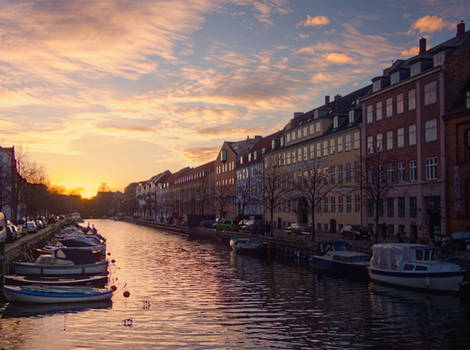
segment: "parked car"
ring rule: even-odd
[[[359,225],[346,225],[342,228],[341,233],[343,238],[350,238],[359,240],[361,239],[370,240],[371,235],[369,230],[366,228]]]
[[[29,233],[33,233],[37,232],[38,229],[35,222],[31,220],[32,221],[27,221],[26,226],[26,232]]]
[[[310,232],[310,228],[306,226],[297,223],[293,223],[285,229],[288,230],[286,231],[298,233],[303,232]]]
[[[212,228],[213,224],[214,226],[215,221],[213,220],[203,220],[200,222],[200,226],[206,228]]]
[[[441,239],[441,246],[446,249],[463,250],[465,250],[470,251],[470,231],[457,231]]]
[[[12,242],[20,238],[21,238],[20,234],[18,231],[16,226],[10,223],[10,224],[7,225],[6,232],[6,241],[8,242]]]
[[[4,242],[6,239],[6,219],[4,214],[2,213],[4,212],[0,212],[0,242]]]
[[[235,223],[233,219],[219,219],[218,221],[213,224],[212,228],[214,228],[217,230],[224,230],[237,231],[239,230],[239,226]]]
[[[245,232],[255,234],[264,234],[265,232],[265,228],[264,221],[262,220],[249,220],[239,229],[243,232]]]

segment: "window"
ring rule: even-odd
[[[404,163],[402,162],[398,162],[397,182],[399,183],[403,183],[404,181],[405,171],[404,167]]]
[[[351,182],[351,163],[346,163],[346,167],[345,182],[347,183]]]
[[[346,198],[346,212],[350,213],[352,210],[352,199],[351,195],[347,195]]]
[[[386,139],[387,150],[392,150],[393,148],[393,131],[387,131],[386,135],[387,141]]]
[[[410,197],[409,200],[409,216],[412,217],[417,217],[417,197]]]
[[[409,181],[411,182],[415,182],[417,178],[417,173],[416,160],[413,160],[409,161]]]
[[[299,128],[297,131],[297,137],[299,140],[302,136],[301,132],[303,131]]]
[[[360,134],[359,132],[355,132],[353,138],[354,136],[354,141],[353,145],[354,149],[359,149],[360,147]]]
[[[333,165],[334,166],[330,166],[330,182],[331,184],[335,184],[335,168],[337,168]]]
[[[336,206],[335,199],[337,199],[333,196],[331,196],[330,199],[330,210],[333,214],[336,210]]]
[[[343,212],[343,195],[339,195],[338,198],[338,212]]]
[[[425,122],[425,142],[429,142],[437,140],[437,119],[433,119]]]
[[[286,138],[286,142],[290,142],[291,141],[291,137],[290,133],[287,133]]]
[[[381,81],[380,79],[373,82],[373,92],[375,92],[381,89]]]
[[[354,110],[350,110],[349,113],[349,124],[350,124],[354,123],[355,119],[355,114]]]
[[[290,152],[287,152],[286,155],[286,164],[289,165],[291,161],[291,157]]]
[[[297,152],[293,151],[292,150],[291,155],[292,164],[295,164],[296,162],[296,153]]]
[[[436,180],[438,177],[438,159],[435,155],[434,157],[430,157],[426,158],[425,163],[425,168],[426,180]]]
[[[387,163],[387,183],[389,184],[393,184],[393,173],[394,171],[393,164],[389,163],[388,165]]]
[[[322,144],[318,143],[316,145],[316,154],[317,158],[320,158],[321,156],[321,145]]]
[[[384,200],[380,199],[378,201],[378,215],[379,217],[383,217],[384,215],[383,205],[383,201]]]
[[[382,102],[377,102],[376,105],[376,121],[378,121],[382,119]]]
[[[295,131],[292,131],[291,136],[292,141],[295,141],[296,137],[295,136]]]
[[[308,129],[307,126],[304,126],[303,129],[303,137],[307,136]]]
[[[435,103],[437,100],[437,85],[435,81],[428,84],[424,85],[424,103],[425,105],[429,105]]]
[[[465,161],[470,161],[470,129],[466,129],[464,132],[464,156]]]
[[[408,96],[408,109],[409,111],[417,109],[416,108],[416,90],[414,89],[410,90],[409,89]]]
[[[340,137],[337,138],[337,152],[339,153],[343,151],[343,141],[342,143],[343,139],[341,135]]]
[[[372,136],[368,136],[367,139],[367,153],[370,154],[374,152],[373,139],[373,137]]]
[[[355,182],[359,182],[360,180],[360,165],[359,161],[355,161],[354,164],[354,180]]]
[[[344,183],[343,182],[343,166],[344,165],[340,164],[338,166],[338,184]]]
[[[368,125],[369,124],[373,122],[373,107],[374,106],[371,105],[367,106],[366,115]]]
[[[392,98],[388,98],[387,100],[386,98],[386,117],[391,117],[393,113],[393,105]]]
[[[416,145],[416,125],[414,124],[408,127],[409,145],[410,146]]]
[[[313,123],[309,125],[309,132],[310,134],[314,134],[314,124]]]
[[[403,94],[398,94],[397,97],[397,114],[400,114],[404,112],[404,101]]]
[[[470,109],[470,90],[466,92],[466,100],[465,104],[467,109]]]
[[[323,144],[323,156],[327,156],[328,154],[328,141],[324,141]]]
[[[368,217],[374,217],[374,203],[372,199],[368,199],[367,204],[367,211]]]
[[[387,198],[387,216],[390,217],[394,217],[394,198]]]
[[[345,138],[345,151],[350,151],[351,149],[351,135],[346,135]]]
[[[331,139],[330,140],[330,154],[334,154],[335,152],[335,139],[333,138]]]
[[[222,161],[226,161],[227,159],[227,151],[225,150],[221,150],[220,156],[220,160]]]
[[[404,128],[399,128],[397,131],[397,147],[400,148],[404,147]]]
[[[316,130],[317,133],[321,131],[321,126],[320,122],[316,122],[315,126]]]
[[[338,116],[335,116],[333,119],[333,128],[338,128]]]
[[[323,203],[324,201],[323,211],[324,213],[328,213],[328,197],[325,197]]]
[[[416,62],[418,63],[414,63],[411,67],[410,75],[411,77],[416,75],[420,73],[421,71],[421,62]]]
[[[398,197],[398,217],[405,217],[405,198],[403,197]]]
[[[356,194],[355,193],[354,200],[354,211],[356,212],[360,212],[360,206],[361,208],[360,201],[360,195]]]
[[[308,158],[308,150],[307,146],[304,146],[303,151],[303,159],[305,162]]]
[[[377,152],[382,152],[383,150],[383,135],[384,134],[381,133],[377,134],[377,138],[376,143],[377,141],[377,147],[376,145]]]
[[[315,148],[314,144],[311,144],[310,147],[310,159],[314,159],[315,157]]]
[[[399,72],[395,72],[391,74],[390,80],[390,84],[393,85],[399,82],[400,80],[400,72],[398,71]]]
[[[445,51],[441,51],[433,56],[433,66],[436,67],[443,64],[445,60]]]

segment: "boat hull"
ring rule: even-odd
[[[355,277],[366,278],[368,277],[368,272],[367,270],[368,264],[347,263],[333,260],[326,257],[320,256],[313,256],[311,260],[312,266],[316,269],[329,271],[341,274],[344,274]]]
[[[77,265],[51,265],[39,264],[23,262],[13,262],[16,274],[21,275],[53,276],[80,275],[93,275],[106,274],[108,265],[108,261],[102,261],[91,264]]]
[[[77,278],[52,277],[36,276],[26,276],[8,275],[4,277],[5,279],[5,284],[10,285],[30,285],[34,284],[49,285],[72,286],[77,285],[102,286],[106,284],[108,280],[108,276],[85,276]]]
[[[421,273],[415,272],[398,272],[369,268],[369,275],[372,281],[409,288],[442,292],[459,292],[464,276],[465,271],[441,272],[425,272]]]
[[[239,253],[257,255],[261,255],[265,253],[265,247],[264,243],[261,239],[257,239],[251,238],[252,239],[240,238],[232,238],[230,242],[231,247],[234,252]]]
[[[74,287],[61,287],[38,289],[25,289],[20,286],[13,286],[5,285],[3,291],[6,298],[9,302],[16,303],[37,303],[41,304],[60,303],[70,303],[91,302],[107,300],[112,297],[112,290]]]

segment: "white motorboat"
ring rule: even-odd
[[[440,250],[426,245],[403,243],[385,243],[383,244],[376,244],[372,246],[373,253],[369,269],[369,276],[373,281],[406,287],[426,290],[446,292],[459,292],[464,276],[465,270],[458,265],[440,260]]]

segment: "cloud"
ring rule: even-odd
[[[441,18],[436,16],[431,16],[427,15],[423,17],[416,20],[411,27],[413,29],[408,32],[411,34],[416,32],[421,33],[429,33],[439,31],[445,28],[452,28],[453,24],[445,21]]]
[[[181,151],[184,157],[190,160],[191,163],[199,164],[207,162],[215,159],[220,148],[220,145],[216,146],[210,147],[204,147],[184,149]]]
[[[403,50],[401,53],[402,56],[405,57],[414,56],[418,54],[419,52],[419,48],[417,46],[413,46],[415,47],[412,47],[407,50]]]
[[[309,38],[309,34],[299,34],[299,38],[302,39],[308,39]]]
[[[329,18],[325,16],[318,16],[312,17],[309,15],[307,15],[307,19],[305,21],[297,23],[296,27],[305,26],[305,27],[310,26],[321,26],[328,25],[330,22]]]
[[[326,58],[328,61],[340,64],[344,64],[351,63],[352,61],[352,60],[348,55],[341,53],[331,53],[327,55]]]

